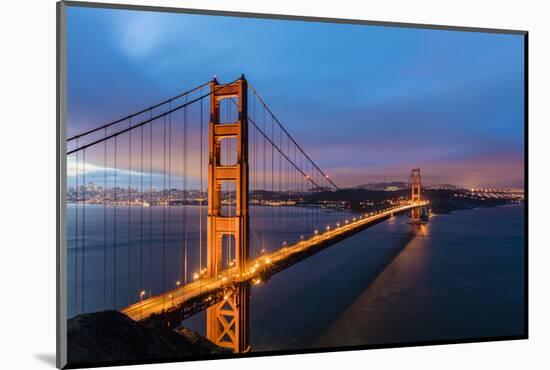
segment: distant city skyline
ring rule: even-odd
[[[130,186],[131,192],[143,193],[154,192],[160,192],[174,190],[188,192],[200,192],[200,187],[198,184],[185,187],[176,184],[170,187],[163,187],[163,184],[159,184],[157,179],[150,185],[147,178],[147,182],[144,181],[143,190],[139,184],[140,178],[138,176]],[[360,184],[342,188],[345,189],[351,189],[362,188],[368,190],[383,190],[390,191],[408,189],[411,185],[405,181],[390,181],[388,182],[376,182]],[[485,189],[496,190],[506,190],[523,191],[524,189],[520,187],[481,188],[470,188],[462,187],[452,184],[422,184],[422,188],[440,190],[444,189],[451,190],[481,190]],[[110,179],[107,185],[103,185],[102,179],[98,182],[88,181],[85,183],[72,183],[67,185],[68,190],[76,191],[77,188],[92,188],[113,190],[115,187]],[[290,189],[272,190],[268,187],[265,188],[259,187],[256,189],[250,189],[251,192],[260,191],[286,192],[301,191],[308,191],[307,188],[300,190]],[[129,187],[127,181],[126,184],[118,184],[116,188],[126,192]],[[235,189],[224,189],[223,192],[235,192]],[[319,187],[324,190],[335,190],[329,187]],[[203,187],[202,192],[206,194],[209,191]],[[310,190],[316,189],[315,185],[311,185]],[[182,181],[176,178],[177,181]]]
[[[73,135],[143,108],[217,76],[224,83],[243,73],[270,103],[275,113],[308,154],[341,186],[346,187],[367,183],[405,181],[412,166],[420,166],[425,185],[451,184],[467,188],[490,187],[524,187],[524,155],[523,36],[514,35],[273,20],[70,7],[68,11],[68,136]],[[122,182],[126,176],[140,176],[140,171],[104,166],[93,153],[87,153],[86,178],[101,185],[106,175],[110,177],[116,172]],[[76,172],[75,159],[69,156],[68,173],[70,186]],[[156,165],[151,171],[158,188],[162,170]],[[197,186],[197,174],[189,177],[189,187]]]

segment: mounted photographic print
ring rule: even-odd
[[[527,338],[526,69],[527,32],[496,30],[70,2],[60,2],[58,8],[58,366],[68,368],[180,361]]]

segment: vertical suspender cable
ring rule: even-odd
[[[74,273],[74,314],[76,315],[78,312],[78,259],[79,237],[79,204],[80,200],[79,177],[79,153],[77,150],[76,155],[76,191],[75,214],[75,236],[74,259],[75,270]],[[78,137],[76,140],[76,146],[78,149]]]
[[[264,134],[263,147],[263,153],[262,158],[263,162],[262,177],[262,187],[264,191],[264,195],[267,195],[267,185],[266,178],[267,168],[267,164],[266,149],[265,151],[267,140]],[[265,250],[265,230],[268,224],[266,221],[262,223],[262,248],[259,250],[261,251]],[[262,130],[265,134],[265,107],[263,110],[263,119]],[[267,210],[264,204],[263,210],[266,216],[267,216]],[[267,217],[264,217],[265,220],[267,220]],[[255,95],[253,99],[256,99]],[[264,203],[266,205],[265,200],[264,199]]]
[[[163,229],[162,236],[162,288],[163,286],[162,292],[166,292],[166,115],[163,118],[163,204],[162,231]],[[165,305],[165,297],[163,294],[163,310]]]
[[[278,187],[279,193],[279,197],[282,197],[283,191],[283,175],[282,162],[283,158],[282,154],[278,154],[278,167],[279,165],[278,176],[279,182]],[[282,213],[283,209],[282,207],[278,207],[278,218],[279,232],[283,232],[282,219]],[[282,142],[282,130],[279,130],[279,146],[282,152],[283,149]],[[281,241],[279,241],[279,244],[281,244]]]
[[[140,275],[139,294],[141,298],[143,290],[144,270],[144,245],[143,238],[144,240],[143,225],[143,207],[144,199],[143,176],[143,154],[144,147],[143,126],[141,126],[140,131]]]
[[[82,254],[81,285],[82,283],[81,300],[81,312],[84,313],[85,274],[85,249],[86,227],[86,209],[85,211],[86,206],[85,201],[86,203],[86,149],[83,149],[83,188],[82,213],[83,211],[82,220],[82,240],[81,242]]]
[[[127,304],[130,305],[131,301],[131,260],[132,256],[131,251],[131,201],[131,184],[132,162],[132,132],[128,130],[128,182],[127,205],[127,211],[128,217],[127,224],[127,240],[128,238],[127,247]],[[131,118],[129,118],[129,129],[131,126]]]
[[[256,151],[257,145],[257,130],[254,130],[253,133],[254,142],[253,143],[254,147],[253,152],[254,152],[253,157],[253,170],[254,168],[253,177],[253,186],[254,192],[257,198],[257,193],[258,191],[256,182],[257,174],[257,155]],[[253,103],[253,113],[254,121],[256,121],[256,101],[254,98]],[[255,244],[254,242],[253,254],[256,255],[257,243],[257,239]],[[254,211],[252,215],[252,220],[255,220],[255,211]],[[247,124],[250,126],[247,119]],[[254,206],[253,210],[255,210]]]
[[[153,296],[152,295],[153,283],[152,279],[153,273],[153,232],[152,219],[153,197],[153,185],[152,181],[153,159],[153,122],[151,121],[149,128],[149,193],[149,249],[149,260],[148,277],[149,297]],[[152,108],[150,111],[150,119],[152,119],[153,113]]]
[[[199,275],[203,274],[202,273],[202,241],[203,237],[202,228],[202,220],[203,216],[202,216],[203,182],[203,98],[200,101],[200,181],[199,204]],[[201,96],[203,96],[202,89],[201,87]]]
[[[271,194],[273,198],[275,198],[274,183],[274,147],[275,146],[271,145]],[[274,225],[274,209],[273,205],[269,208],[271,208],[271,220],[270,225]],[[271,124],[271,139],[274,140],[274,124],[273,119],[272,117]],[[274,240],[271,240],[272,244],[273,244]]]
[[[182,228],[184,236],[184,247],[183,276],[184,284],[187,284],[187,278],[188,274],[187,267],[187,247],[187,227],[186,223],[187,219],[187,149],[188,151],[187,142],[187,106],[184,109],[184,116],[183,139],[184,140],[183,147],[183,195],[183,223]],[[186,104],[188,100],[186,95]]]
[[[232,160],[233,155],[232,150],[232,142],[229,138],[227,148],[227,163],[233,163]],[[228,242],[227,245],[227,266],[231,258],[232,239],[230,236],[226,238]],[[228,187],[229,218],[233,216],[232,213],[232,187]],[[227,111],[228,109],[227,118],[227,122],[231,122],[231,104],[227,104]]]
[[[171,205],[172,199],[171,174],[171,154],[172,150],[171,146],[172,126],[172,122],[171,118],[172,116],[171,112],[168,116],[168,205],[168,224],[167,228],[168,234],[168,249],[169,251],[172,244],[171,223],[171,213],[172,209]],[[171,111],[171,100],[169,103],[169,111]]]
[[[106,297],[107,283],[106,270],[107,248],[107,242],[106,238],[107,234],[107,175],[107,139],[104,142],[104,170],[103,205],[103,268],[103,309],[107,309]],[[107,128],[105,128],[105,138],[107,135]]]
[[[113,252],[114,256],[113,261],[113,309],[116,309],[116,301],[117,279],[117,205],[118,201],[117,196],[117,171],[118,173],[117,164],[117,141],[118,136],[115,136],[114,149],[115,153],[114,164],[114,223],[114,247]]]

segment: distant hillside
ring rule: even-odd
[[[72,365],[96,363],[107,363],[123,361],[142,361],[156,359],[183,359],[195,356],[214,354],[228,354],[228,350],[219,347],[197,333],[185,328],[176,331],[166,328],[162,322],[156,321],[145,323],[137,323],[118,311],[110,310],[80,315],[68,320],[68,364]]]
[[[427,190],[459,190],[460,188],[454,185],[450,184],[435,184],[437,185],[433,185],[427,186],[424,188]]]
[[[357,185],[352,187],[352,189],[378,190],[388,190],[392,191],[406,189],[408,186],[407,182],[395,181],[393,182],[370,183],[368,183]]]

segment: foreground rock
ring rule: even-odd
[[[80,315],[68,320],[68,332],[67,343],[69,364],[78,364],[127,361],[140,361],[160,359],[182,359],[199,356],[230,353],[225,349],[217,346],[200,335],[188,329],[184,328],[174,331],[167,328],[160,321],[153,321],[141,324],[132,320],[125,315],[116,311],[112,310]]]

